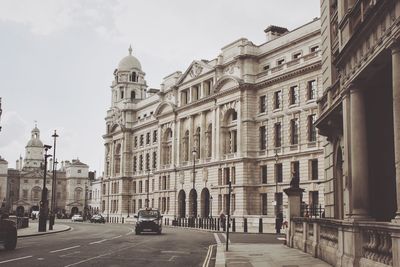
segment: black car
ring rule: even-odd
[[[90,219],[90,222],[93,223],[105,223],[105,219],[102,215],[98,214],[93,215]]]
[[[135,227],[135,234],[138,235],[142,233],[143,232],[156,232],[157,234],[161,234],[162,230],[162,217],[159,211],[160,210],[154,209],[149,208],[147,209],[143,209],[138,211],[138,214],[134,216],[137,220]]]
[[[15,222],[12,221],[8,219],[8,214],[1,211],[0,212],[0,244],[3,244],[5,249],[8,250],[13,250],[16,248],[17,242],[17,230]]]

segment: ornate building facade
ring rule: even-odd
[[[164,78],[160,89],[149,89],[140,63],[129,48],[129,55],[122,59],[113,74],[111,107],[107,112],[105,142],[105,170],[102,186],[102,213],[114,222],[122,222],[131,214],[147,206],[159,208],[165,217],[207,217],[227,213],[228,181],[232,182],[231,212],[241,230],[243,218],[247,218],[250,227],[257,225],[261,217],[266,228],[271,227],[277,214],[281,212],[285,215],[287,200],[282,190],[288,186],[293,176],[299,176],[301,185],[307,189],[303,201],[312,206],[324,205],[323,145],[313,125],[317,115],[317,98],[321,96],[322,90],[320,38],[320,21],[317,19],[292,31],[276,26],[270,26],[265,30],[267,41],[259,46],[243,38],[226,45],[214,60],[194,60],[184,73],[178,71]]]
[[[327,220],[295,220],[293,226],[294,230],[290,238],[293,246],[300,248],[336,266],[400,266],[400,44],[400,1],[396,0],[371,1],[367,0],[356,1],[344,0],[321,0],[323,95],[318,101],[320,115],[316,123],[321,135],[326,136],[324,168],[327,182],[325,188],[325,200]],[[315,235],[307,235],[310,231]]]
[[[40,131],[36,126],[31,132],[31,138],[28,142],[25,148],[25,158],[20,157],[16,162],[16,169],[8,168],[8,162],[0,158],[0,196],[4,206],[13,213],[21,215],[29,215],[34,210],[39,210],[39,204],[42,192],[44,175],[42,167],[44,163],[44,149],[43,144],[40,138]],[[85,200],[87,199],[86,192],[89,186],[88,171],[89,167],[77,159],[71,162],[67,161],[63,161],[60,168],[56,172],[56,192],[54,205],[54,210],[59,213],[72,214],[82,212],[86,205]],[[46,170],[46,187],[48,191],[49,208],[51,201],[53,180],[52,169],[52,160],[48,164],[48,170]],[[5,192],[3,199],[3,191]]]

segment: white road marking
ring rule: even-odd
[[[116,239],[122,237],[122,235],[118,235],[120,236],[116,236],[109,239],[111,240]]]
[[[15,261],[29,258],[33,257],[32,254],[31,256],[27,256],[13,259],[2,261],[0,263],[1,264]]]
[[[37,260],[42,261],[45,259],[43,258],[37,258]]]
[[[217,233],[214,233],[214,237],[218,245],[222,244],[221,243],[221,241]]]
[[[190,254],[190,252],[182,251],[161,251],[161,253],[165,253],[180,254]]]
[[[210,245],[208,249],[208,251],[205,259],[203,263],[202,267],[208,267],[210,262],[213,248],[216,245]]]
[[[283,237],[279,237],[276,239],[281,240],[285,240],[287,239]]]
[[[130,235],[134,233],[134,229],[130,229],[132,230],[125,235]]]
[[[173,256],[167,261],[173,261],[175,257],[176,259],[177,257],[177,256]]]
[[[109,239],[105,239],[97,241],[96,241],[89,243],[90,245],[94,244],[98,244],[106,241]]]
[[[227,240],[227,237],[225,233],[221,234],[224,236],[225,240]],[[229,240],[228,239],[228,243],[231,244],[231,241]]]
[[[82,263],[87,262],[91,260],[99,258],[110,255],[116,252],[120,252],[124,250],[132,248],[140,245],[149,241],[143,241],[145,242],[136,243],[136,244],[132,246],[128,246],[124,248],[120,249],[114,250],[110,252],[93,257],[79,261],[79,262],[74,263],[64,266],[65,267],[69,267],[81,264]]]
[[[64,257],[76,254],[79,254],[81,252],[79,251],[74,251],[74,252],[66,254],[61,255],[58,257]]]
[[[73,249],[81,246],[79,245],[75,246],[69,247],[66,248],[52,251],[48,252],[50,253],[54,253],[67,250]]]

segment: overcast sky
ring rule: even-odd
[[[128,54],[128,47],[132,43],[133,53],[139,60],[146,75],[147,84],[153,88],[159,88],[162,78],[177,70],[184,72],[193,59],[215,59],[223,46],[244,36],[257,45],[265,42],[264,29],[270,25],[282,26],[292,30],[320,16],[320,0],[241,0],[204,0],[200,1],[180,0],[148,0],[144,1],[124,0],[0,0],[0,94],[3,111],[0,124],[3,128],[0,134],[0,155],[9,162],[9,167],[15,168],[15,161],[20,155],[25,156],[25,146],[30,138],[30,133],[36,119],[43,143],[52,144],[51,134],[56,128],[59,134],[56,157],[58,161],[78,158],[100,174],[103,170],[103,159],[104,149],[102,137],[105,131],[105,114],[110,105],[110,87],[114,71],[120,59]]]

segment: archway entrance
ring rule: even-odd
[[[201,216],[202,218],[206,218],[209,217],[210,213],[210,193],[208,189],[206,188],[204,188],[201,193]]]
[[[71,216],[73,216],[73,215],[78,213],[79,211],[78,207],[73,207],[71,210]]]
[[[194,189],[192,189],[189,194],[189,217],[197,217],[197,191]]]
[[[186,195],[184,190],[180,190],[179,194],[178,195],[178,217],[180,218],[184,218],[186,214]]]

